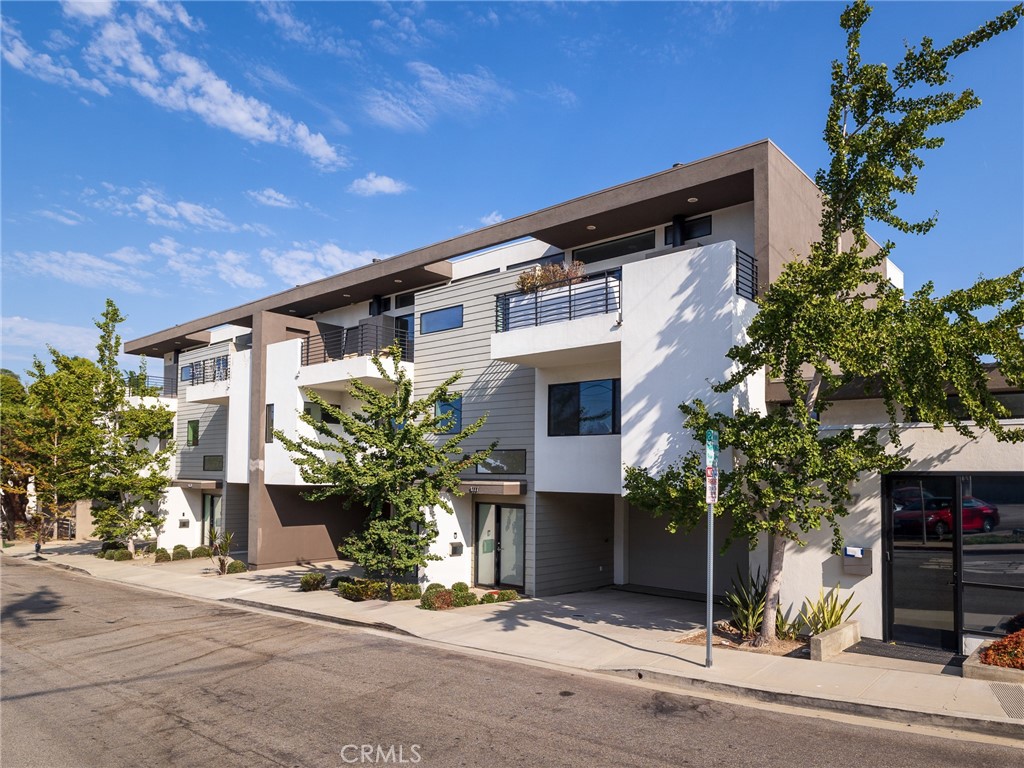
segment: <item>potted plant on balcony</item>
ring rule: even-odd
[[[578,261],[572,261],[567,265],[560,263],[545,264],[536,266],[532,269],[524,271],[517,280],[516,287],[524,293],[533,293],[575,284],[581,282],[585,275],[585,264]]]

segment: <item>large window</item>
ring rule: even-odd
[[[594,245],[573,250],[573,260],[589,264],[641,252],[655,248],[656,244],[655,230],[645,232]]]
[[[686,220],[674,220],[673,224],[665,229],[665,246],[679,246],[688,241],[703,237],[709,237],[712,233],[712,218],[709,214],[708,215]]]
[[[548,411],[548,436],[574,436],[620,434],[620,379],[605,379],[592,381],[550,385]]]
[[[526,449],[496,449],[482,462],[476,465],[476,473],[481,474],[526,474]]]
[[[438,402],[435,406],[435,415],[440,416],[450,414],[450,420],[444,434],[454,434],[460,432],[462,428],[462,398],[459,397],[448,403]]]
[[[463,327],[463,305],[454,306],[423,313],[421,317],[421,334],[428,334]]]

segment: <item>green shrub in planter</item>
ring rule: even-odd
[[[446,589],[425,593],[421,598],[420,603],[421,608],[429,610],[446,610],[453,607],[455,594],[452,590]]]
[[[179,545],[173,548],[172,553],[172,560],[176,561],[180,560],[191,559],[191,554],[187,547]]]
[[[393,598],[395,601],[414,600],[420,599],[422,595],[422,590],[418,584],[397,583],[392,585]]]
[[[127,549],[127,545],[121,541],[104,541],[101,546],[101,552],[105,553],[110,550]]]
[[[212,553],[211,549],[208,546],[202,545],[195,548],[191,551],[191,558],[207,558],[211,557]]]
[[[155,562],[167,562],[171,560],[171,556],[169,552],[164,548],[158,548],[155,552]]]
[[[468,583],[459,581],[453,584],[451,588],[453,592],[459,592],[464,593],[469,592],[470,589]]]
[[[344,575],[338,575],[333,578],[330,584],[330,589],[337,589],[340,583],[350,583],[355,580],[350,576]]]
[[[105,552],[101,554],[103,558],[109,560],[113,560],[114,554],[119,551],[127,551],[125,550],[120,550],[110,549]]]
[[[386,599],[386,585],[382,582],[359,579],[348,582],[341,582],[338,586],[339,594],[345,598],[354,601],[362,601],[376,599]]]
[[[245,562],[238,560],[232,560],[227,567],[227,574],[247,573],[248,569]]]
[[[125,549],[118,549],[116,550],[111,550],[111,555],[110,559],[116,561],[125,561],[134,559],[132,553]]]
[[[497,598],[495,594],[491,593],[485,593],[480,599],[480,604],[493,604],[497,602]]]
[[[519,599],[519,594],[515,590],[505,589],[498,592],[495,599],[499,602],[506,601],[514,601]]]
[[[310,572],[302,575],[300,579],[300,590],[304,592],[318,591],[322,589],[326,582],[326,575],[321,572]]]
[[[445,585],[440,583],[430,583],[423,592],[424,594],[429,593],[435,591],[446,589]]]
[[[475,605],[478,603],[478,599],[475,594],[469,591],[456,591],[453,586],[453,607],[463,607]]]

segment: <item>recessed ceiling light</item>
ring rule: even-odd
[[[347,293],[342,293],[343,297],[348,298],[351,296],[351,295]]]
[[[587,224],[586,229],[590,231],[596,230],[596,226],[594,225],[588,225]]]
[[[689,203],[694,203],[698,202],[698,198],[696,197],[691,197],[687,199],[688,204]]]
[[[289,309],[288,312],[292,314],[293,314],[297,311],[294,309]]]
[[[404,281],[401,279],[394,279],[394,281],[396,284],[400,284]]]

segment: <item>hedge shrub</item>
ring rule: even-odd
[[[322,589],[326,582],[326,575],[321,572],[310,572],[302,575],[300,579],[300,590],[304,592],[318,591]]]
[[[111,554],[110,559],[116,561],[123,561],[132,560],[134,555],[126,549],[110,550]]]
[[[338,575],[333,578],[330,584],[330,589],[337,589],[340,583],[350,583],[355,580],[350,576],[344,575]]]
[[[338,585],[339,594],[344,598],[355,601],[374,600],[372,599],[387,600],[387,583],[382,581],[363,579],[352,579],[348,581],[341,581]],[[398,601],[420,599],[422,592],[418,584],[392,583],[393,600]]]
[[[167,562],[171,560],[171,556],[169,552],[164,548],[158,548],[155,552],[155,562]]]
[[[119,541],[103,541],[101,547],[101,552],[105,553],[110,550],[127,549],[126,543]]]
[[[246,563],[239,560],[232,560],[227,567],[227,574],[247,573],[248,569]]]
[[[453,592],[459,592],[466,593],[470,591],[469,585],[465,582],[460,581],[453,584],[451,588]]]
[[[490,593],[486,593],[480,597],[480,604],[493,604],[497,602],[497,598],[495,594]]]
[[[108,560],[113,560],[115,553],[121,551],[127,551],[125,550],[110,549],[105,552],[101,553],[101,557]]]
[[[191,551],[191,558],[208,558],[212,556],[212,551],[209,546],[202,545],[195,548]]]
[[[420,601],[420,607],[427,610],[446,610],[454,607],[454,598],[456,593],[449,589],[441,589],[428,592],[422,595]]]
[[[187,547],[180,545],[176,545],[172,551],[172,560],[177,561],[187,559],[191,559],[191,554]]]
[[[435,591],[446,589],[445,585],[440,583],[431,583],[423,590],[424,594],[429,593]]]
[[[461,591],[455,590],[453,585],[452,594],[453,592],[453,607],[463,607],[475,605],[479,602],[475,594],[467,590],[465,591]]]
[[[515,590],[505,589],[498,592],[495,599],[499,602],[506,601],[514,601],[519,599],[519,594]]]

